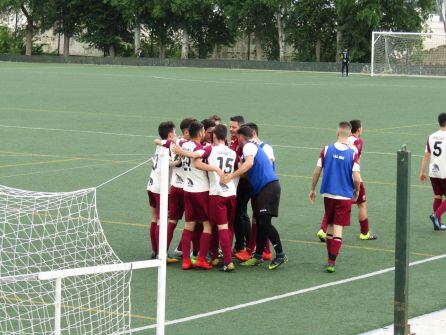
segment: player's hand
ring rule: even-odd
[[[352,198],[353,203],[356,203],[359,197],[360,192],[359,190],[355,190],[354,193],[353,200]]]
[[[171,149],[174,153],[180,156],[182,155],[182,149],[181,147],[177,145],[173,145]]]
[[[232,174],[223,174],[223,176],[221,176],[221,178],[220,182],[224,184],[228,184],[233,178],[232,179]]]
[[[221,169],[217,168],[216,169],[215,171],[219,177],[222,178],[225,174]]]
[[[423,183],[425,182],[427,178],[424,172],[421,172],[419,176],[419,181]]]
[[[310,190],[309,197],[310,203],[312,204],[316,203],[315,202],[316,195],[314,190]]]

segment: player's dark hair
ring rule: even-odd
[[[238,130],[238,134],[241,135],[242,135],[248,139],[252,139],[254,134],[254,130],[248,126],[244,125]]]
[[[258,136],[259,134],[259,129],[257,125],[258,124],[252,123],[254,122],[250,122],[243,125],[246,126],[250,128],[255,131]]]
[[[163,122],[159,125],[158,130],[159,136],[164,140],[168,138],[169,133],[173,131],[175,127],[174,123],[170,121],[166,121],[168,122]]]
[[[195,122],[190,123],[188,130],[189,130],[189,134],[190,138],[195,138],[197,137],[199,133],[204,127],[202,123],[197,121],[193,121]]]
[[[351,131],[352,127],[353,126],[349,123],[351,122],[346,121],[341,121],[343,122],[340,122],[338,126],[340,129],[344,129],[349,128]]]
[[[184,133],[185,130],[189,128],[189,125],[193,122],[198,120],[194,118],[186,118],[182,120],[180,124],[180,128],[183,133]]]
[[[215,122],[213,120],[209,119],[206,119],[201,122],[203,125],[205,130],[207,131],[207,129],[211,128],[216,126]]]
[[[218,124],[220,125],[216,125],[213,131],[214,136],[218,139],[217,140],[223,141],[226,140],[227,136],[228,130],[226,126],[222,124]]]
[[[236,122],[240,125],[242,125],[246,122],[245,121],[243,116],[232,116],[231,118],[230,116],[230,121]]]
[[[351,127],[351,131],[353,134],[357,132],[361,127],[362,129],[362,124],[360,120],[352,120],[350,121]]]
[[[439,114],[438,118],[438,122],[440,126],[441,127],[445,127],[446,125],[446,113],[442,113],[440,114]]]
[[[218,115],[213,115],[209,117],[209,119],[215,122],[221,122],[222,120],[222,118]]]

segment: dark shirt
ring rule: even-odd
[[[342,60],[344,63],[348,63],[349,61],[349,52],[347,51],[343,51],[341,55],[342,55]]]

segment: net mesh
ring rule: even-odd
[[[64,193],[47,193],[27,191],[0,186],[0,278],[25,275],[48,271],[121,263],[106,240],[98,217],[96,205],[96,188]],[[106,273],[71,277],[62,279],[62,311],[61,324],[62,334],[110,334],[130,330],[130,290],[131,270]],[[40,281],[35,280],[0,282],[0,334],[50,334],[54,333],[55,299],[55,280]]]
[[[373,75],[398,75],[421,76],[446,76],[446,34],[442,34],[394,33],[375,33],[375,42],[373,46],[374,51],[373,66]]]

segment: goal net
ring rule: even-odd
[[[371,75],[393,75],[416,76],[446,76],[446,34],[432,33],[409,33],[387,32],[373,32],[372,37],[372,46]]]
[[[96,189],[92,188],[73,192],[55,193],[33,192],[0,186],[0,334],[16,335],[83,334],[100,335],[123,334],[131,331],[130,316],[131,304],[130,295],[132,271],[143,268],[158,267],[158,279],[157,334],[163,334],[164,327],[165,271],[165,255],[162,251],[162,242],[165,248],[167,217],[167,182],[162,195],[163,216],[160,225],[160,257],[156,260],[122,263],[107,241],[99,220],[96,203]],[[168,175],[168,158],[163,160],[164,167]]]

